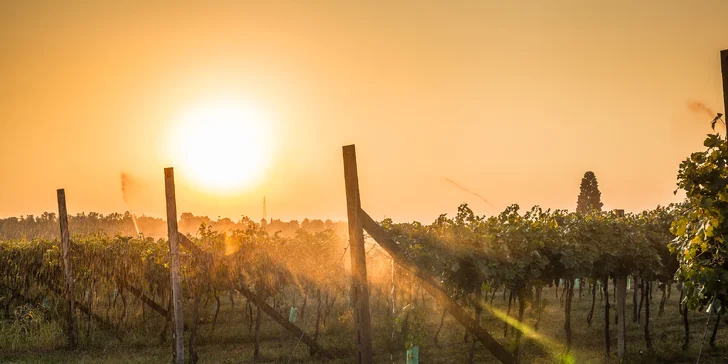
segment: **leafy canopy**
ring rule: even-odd
[[[594,210],[601,211],[603,204],[601,201],[601,192],[599,191],[598,184],[595,174],[591,171],[587,171],[582,179],[580,187],[580,193],[578,197],[576,212],[582,214],[586,214]]]
[[[728,160],[728,143],[716,134],[709,134],[704,143],[705,151],[692,153],[690,157],[681,163],[678,175],[678,188],[686,192],[685,210],[672,225],[671,230],[676,237],[670,249],[677,254],[680,265],[676,275],[685,285],[686,302],[690,308],[700,308],[714,299],[719,312],[723,311],[728,301],[726,294],[728,290],[728,245],[725,240],[728,235],[728,171],[726,167]]]

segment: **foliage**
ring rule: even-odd
[[[107,235],[136,236],[137,232],[133,221],[134,216],[128,211],[122,214],[113,212],[107,215],[94,212],[85,213],[83,212],[68,216],[69,222],[69,230],[74,234],[83,236],[102,233]],[[59,230],[57,214],[53,212],[45,212],[39,216],[29,215],[14,217],[0,218],[0,239],[19,240],[46,239],[50,240],[59,238]],[[334,230],[339,236],[346,236],[347,232],[346,222],[314,219],[304,219],[300,224],[297,220],[285,221],[276,218],[269,221],[262,220],[260,224],[271,235],[278,232],[285,237],[293,237],[300,228],[311,233],[316,233],[328,230]],[[215,220],[205,216],[198,216],[185,212],[180,215],[178,228],[180,232],[195,235],[202,223],[217,232],[229,232],[235,230],[244,230],[253,221],[246,217],[236,221],[226,218],[219,217]],[[167,238],[167,225],[164,219],[146,216],[137,216],[136,220],[140,233],[145,236],[156,238]]]
[[[196,236],[187,235],[197,246],[209,253],[210,257],[196,256],[182,248],[180,255],[184,297],[200,295],[210,301],[221,293],[244,287],[260,294],[262,299],[278,295],[287,287],[293,286],[298,290],[340,291],[345,285],[346,276],[342,261],[336,257],[343,243],[331,228],[313,234],[300,229],[293,237],[284,237],[279,234],[270,235],[258,224],[248,221],[247,228],[226,233],[213,230],[210,225],[202,224]],[[86,301],[80,298],[114,291],[114,299],[120,294],[132,292],[135,296],[160,297],[162,307],[170,292],[169,253],[167,241],[149,238],[116,236],[112,238],[101,233],[87,236],[73,236],[71,247],[71,255],[76,283],[74,295],[78,301]],[[0,297],[5,305],[21,306],[26,303],[37,303],[45,297],[56,297],[61,300],[64,280],[61,264],[60,243],[56,240],[0,240]]]
[[[466,205],[461,205],[455,216],[440,215],[433,223],[395,223],[387,218],[381,224],[401,247],[405,257],[437,279],[451,296],[469,308],[479,310],[483,303],[474,301],[480,294],[502,286],[516,294],[521,312],[524,302],[533,300],[533,287],[543,287],[561,279],[588,278],[593,282],[617,276],[632,275],[669,282],[677,268],[676,259],[666,247],[671,238],[669,227],[680,209],[676,206],[660,207],[654,210],[623,216],[593,210],[585,214],[546,210],[536,206],[525,211],[513,204],[496,216],[478,216]],[[243,288],[254,292],[263,300],[272,297],[279,302],[286,291],[296,294],[332,297],[347,291],[348,281],[342,254],[345,243],[332,228],[314,232],[299,228],[292,236],[270,232],[265,225],[243,218],[232,231],[218,231],[212,221],[202,221],[195,235],[186,236],[209,255],[197,256],[182,248],[183,297],[218,302],[221,293]],[[119,290],[122,297],[132,288],[164,305],[169,297],[168,247],[164,239],[93,234],[73,237],[72,256],[77,283],[75,297]],[[59,298],[63,283],[58,240],[0,240],[0,296],[19,295],[16,305],[37,302],[38,297],[50,296]],[[403,333],[406,347],[423,345],[425,332],[419,325],[424,314],[412,300],[411,292],[409,305],[392,317],[395,329]],[[369,249],[369,260],[388,260],[375,249]],[[353,320],[350,314],[341,316],[340,321]]]
[[[395,331],[401,334],[406,332],[405,343],[405,349],[409,349],[415,346],[422,347],[425,343],[427,339],[427,333],[425,329],[425,320],[426,314],[421,306],[414,304],[409,304],[403,308],[395,319]]]
[[[686,192],[686,200],[679,218],[672,225],[672,231],[677,237],[671,247],[672,251],[676,253],[680,264],[677,275],[684,283],[687,305],[691,308],[701,308],[714,298],[717,310],[722,313],[728,303],[728,244],[725,239],[728,234],[728,172],[726,168],[728,160],[728,143],[716,134],[709,134],[704,143],[705,151],[692,153],[690,157],[681,163],[678,175],[678,188]]]
[[[29,304],[24,304],[15,308],[13,315],[13,320],[7,325],[0,325],[0,347],[9,350],[15,350],[43,346],[57,346],[61,341],[62,332],[59,322],[48,320],[46,316],[50,313],[47,309]]]
[[[601,192],[599,191],[598,184],[595,174],[591,171],[587,171],[582,179],[580,187],[580,193],[577,200],[577,207],[576,209],[577,213],[586,214],[594,210],[601,211],[603,204],[601,201]]]
[[[674,268],[673,259],[666,248],[671,238],[667,229],[673,218],[674,207],[664,208],[619,217],[613,214],[593,211],[585,215],[558,210],[552,211],[535,207],[521,214],[518,205],[509,206],[501,214],[488,218],[476,215],[465,205],[461,205],[455,217],[451,219],[443,215],[430,225],[394,223],[386,219],[382,224],[397,242],[406,248],[406,257],[439,277],[449,291],[464,296],[472,293],[479,285],[497,282],[511,290],[528,289],[537,284],[546,284],[556,280],[583,277],[602,279],[606,276],[637,274],[643,276],[650,276],[668,281],[673,277],[664,271],[666,266]]]

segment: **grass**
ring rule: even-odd
[[[14,322],[3,322],[0,326],[0,363],[159,363],[171,361],[171,333],[167,330],[166,343],[160,343],[160,333],[163,323],[161,317],[147,310],[142,318],[140,303],[130,298],[129,319],[120,331],[121,341],[115,335],[92,328],[90,335],[86,337],[87,321],[79,320],[81,344],[77,350],[63,349],[63,334],[58,322],[45,320],[26,333],[19,333]],[[565,340],[563,311],[553,289],[543,289],[547,303],[537,336],[524,337],[521,352],[522,363],[616,363],[616,326],[614,322],[615,309],[611,309],[612,355],[606,359],[604,345],[604,302],[597,299],[592,327],[587,326],[586,319],[592,299],[585,293],[581,299],[575,292],[572,315],[573,345],[570,355],[564,355]],[[660,293],[656,288],[651,311],[650,329],[655,351],[647,352],[643,334],[644,316],[641,324],[633,323],[631,295],[627,299],[628,325],[628,350],[627,363],[695,363],[708,314],[690,312],[691,346],[686,352],[681,349],[684,334],[682,320],[678,312],[676,294],[666,302],[664,315],[657,317]],[[353,363],[354,343],[351,316],[346,314],[345,299],[343,304],[334,309],[319,339],[321,345],[331,353],[333,358],[309,357],[307,346],[264,316],[261,327],[261,362],[270,363],[300,363]],[[228,298],[223,299],[218,321],[214,333],[209,322],[200,326],[197,343],[200,363],[253,363],[253,341],[244,312],[244,299],[236,296],[234,308]],[[439,346],[433,345],[432,338],[438,326],[441,311],[427,300],[426,330],[427,339],[420,349],[422,363],[467,363],[471,343],[463,342],[464,329],[448,315],[440,335]],[[388,347],[391,334],[391,319],[387,318],[385,301],[373,298],[371,303],[374,339],[375,363],[405,363],[404,351],[397,352],[391,361]],[[700,363],[728,363],[728,337],[724,328],[719,329],[716,350],[709,347],[708,342],[715,316],[713,316]],[[503,338],[503,322],[492,315],[484,313],[483,324],[499,342],[509,346],[513,336]],[[296,323],[311,334],[315,328],[315,302],[309,300],[306,316]],[[478,343],[475,354],[475,363],[495,363],[495,359]],[[505,310],[507,304],[500,293],[494,300],[494,309]],[[532,326],[535,321],[534,311],[526,309],[525,324]],[[211,305],[202,311],[210,317]]]

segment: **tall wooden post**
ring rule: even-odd
[[[627,331],[626,325],[627,321],[626,308],[626,293],[627,279],[626,275],[622,275],[617,278],[616,286],[617,304],[617,310],[619,319],[617,325],[618,346],[617,347],[618,358],[623,359],[626,354],[626,335]]]
[[[67,335],[68,345],[72,348],[76,348],[78,341],[78,332],[75,311],[74,288],[74,280],[70,252],[70,236],[68,226],[68,219],[67,214],[65,193],[64,189],[57,189],[57,196],[59,211],[59,219],[61,236],[62,250],[62,257],[64,272],[66,305],[67,325]]]
[[[170,266],[172,293],[174,314],[173,342],[174,347],[173,356],[173,360],[175,364],[184,364],[184,326],[182,306],[182,298],[180,272],[179,247],[176,203],[174,177],[174,173],[173,168],[164,168],[167,220],[169,245],[170,249]]]
[[[723,90],[724,112],[724,119],[728,125],[728,48],[720,52],[721,61],[722,81]]]
[[[369,295],[367,279],[366,260],[363,231],[360,219],[359,212],[361,208],[358,179],[355,145],[343,146],[344,171],[347,205],[347,213],[349,233],[349,242],[351,258],[352,282],[351,293],[355,316],[356,343],[358,350],[356,363],[361,364],[371,364],[373,360],[372,347],[371,324],[369,305]]]
[[[617,326],[617,336],[618,340],[617,351],[617,355],[619,359],[623,359],[626,354],[626,336],[627,332],[626,327],[627,318],[626,311],[626,297],[627,293],[626,289],[627,285],[627,275],[622,273],[623,274],[617,274],[616,281],[616,293],[617,315],[618,319]],[[624,210],[618,208],[615,212],[618,218],[624,217]]]

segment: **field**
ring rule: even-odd
[[[666,246],[674,209],[659,208],[636,216],[596,212],[584,215],[544,211],[536,207],[522,214],[514,206],[496,217],[478,217],[464,204],[453,219],[442,217],[430,225],[361,219],[370,236],[363,252],[368,273],[374,363],[404,363],[407,347],[418,346],[423,363],[498,362],[495,356],[465,331],[456,310],[447,314],[440,330],[443,302],[456,303],[468,317],[478,317],[477,307],[483,308],[480,323],[505,350],[527,363],[590,363],[617,362],[616,303],[614,281],[642,282],[648,289],[625,292],[627,322],[625,362],[695,362],[708,315],[694,307],[688,311],[691,343],[685,351],[683,318],[679,311],[680,285],[673,282],[677,262]],[[357,354],[353,306],[349,295],[352,273],[348,272],[350,249],[339,223],[325,222],[314,233],[299,227],[284,235],[267,231],[266,224],[243,219],[238,229],[220,232],[203,222],[195,235],[179,234],[186,359],[192,363],[303,362],[350,363]],[[73,267],[78,346],[68,349],[67,308],[63,293],[65,265],[59,239],[0,240],[0,302],[4,308],[0,337],[0,361],[16,363],[101,362],[170,362],[172,358],[172,317],[169,246],[164,239],[94,234],[74,236],[69,245],[69,266]],[[725,362],[726,338],[718,330],[713,348],[709,343],[716,318],[714,313],[700,362]],[[606,292],[610,298],[610,357],[606,356],[604,320]],[[645,301],[639,312],[641,323],[633,323],[633,300]],[[649,317],[652,350],[648,349],[644,328],[645,317]],[[660,315],[661,287],[670,287],[664,310]],[[292,306],[299,311],[294,327],[288,323]],[[591,328],[587,323],[594,291],[595,306]],[[590,287],[610,282],[607,292]],[[523,322],[518,322],[519,305],[524,304]],[[323,348],[311,357],[309,345]],[[54,226],[52,217],[39,223]],[[432,284],[446,297],[432,292]],[[576,287],[574,277],[584,277]]]
[[[64,341],[58,322],[43,321],[31,335],[19,340],[10,338],[8,322],[4,322],[0,336],[0,361],[11,363],[55,363],[68,362],[91,363],[134,363],[167,362],[171,360],[170,335],[167,331],[167,344],[160,344],[159,334],[163,325],[162,316],[146,313],[146,319],[142,321],[141,304],[132,300],[128,303],[135,312],[120,334],[122,342],[110,334],[92,327],[91,335],[86,337],[85,321],[81,321],[81,344],[78,350],[66,350],[62,348]],[[690,312],[690,348],[686,351],[680,350],[684,337],[682,318],[678,311],[678,297],[674,293],[666,303],[663,316],[657,317],[659,299],[651,305],[650,329],[654,340],[655,352],[648,355],[643,337],[643,325],[631,323],[631,299],[627,299],[628,325],[628,355],[626,363],[694,363],[700,344],[707,314]],[[335,357],[330,359],[309,356],[307,347],[264,315],[261,324],[261,358],[258,362],[296,363],[305,362],[351,363],[354,350],[352,328],[345,301],[333,309],[319,341]],[[204,308],[206,323],[200,329],[198,344],[200,363],[253,363],[253,341],[249,329],[249,320],[244,312],[246,305],[244,297],[235,294],[233,307],[228,296],[222,298],[218,322],[213,333],[211,324],[212,304]],[[594,323],[590,329],[585,322],[592,300],[585,290],[582,298],[575,296],[572,316],[574,335],[571,362],[580,363],[617,362],[614,351],[616,347],[614,318],[612,309],[612,355],[609,361],[605,359],[603,323],[604,304],[597,295]],[[530,337],[523,342],[522,363],[545,363],[560,362],[564,345],[564,314],[553,288],[544,288],[546,305],[539,331],[540,338]],[[425,305],[428,309],[425,332],[428,338],[420,353],[421,363],[458,363],[467,362],[471,344],[463,341],[464,329],[448,315],[437,346],[431,342],[440,320],[439,309],[434,309],[434,302],[426,296]],[[375,363],[405,363],[404,351],[399,350],[391,361],[388,346],[391,329],[383,300],[372,299],[374,333]],[[713,316],[700,363],[722,363],[728,361],[728,339],[723,329],[719,330],[715,350],[708,345],[715,316]],[[504,342],[502,321],[486,313],[483,318],[483,324],[500,342]],[[475,354],[475,362],[482,363],[498,362],[478,344]],[[298,322],[309,332],[313,332],[315,313],[310,307],[311,312]],[[506,310],[507,303],[499,291],[492,304],[495,309]],[[533,324],[535,317],[533,311],[526,309],[526,323]],[[291,302],[281,302],[283,312]],[[654,296],[661,294],[655,288]]]
[[[238,362],[317,362],[350,363],[359,355],[364,363],[404,363],[416,346],[424,363],[480,362],[597,363],[614,361],[655,363],[726,362],[725,343],[717,324],[725,313],[725,272],[720,218],[708,217],[725,211],[711,198],[702,201],[703,172],[714,170],[684,163],[681,167],[682,188],[697,188],[698,198],[633,214],[618,210],[603,212],[600,204],[575,212],[534,207],[523,212],[516,203],[494,216],[477,215],[464,203],[451,218],[442,213],[433,223],[375,221],[360,206],[353,157],[344,147],[349,222],[345,234],[343,224],[330,221],[291,221],[287,232],[270,228],[265,218],[258,224],[245,216],[228,229],[186,213],[177,221],[174,193],[167,193],[169,241],[136,234],[132,236],[117,233],[123,225],[138,227],[133,215],[80,215],[68,222],[64,191],[58,189],[59,215],[2,220],[0,231],[17,234],[33,231],[44,237],[28,241],[26,235],[0,239],[0,301],[4,307],[0,338],[0,359],[10,362],[182,362]],[[70,237],[69,227],[98,231]],[[711,134],[705,145],[722,146],[726,142]],[[40,234],[60,224],[61,237]],[[174,187],[172,169],[165,169],[167,186]],[[712,159],[695,152],[690,159],[695,163]],[[179,225],[198,228],[194,234],[180,232]],[[104,232],[116,225],[114,237]]]

